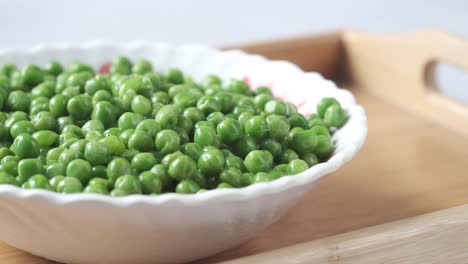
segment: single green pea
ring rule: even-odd
[[[174,104],[181,108],[193,107],[194,106],[197,104],[197,99],[198,101],[199,97],[191,93],[187,92],[180,92],[175,95],[172,100]]]
[[[158,112],[155,118],[155,119],[160,125],[162,129],[166,129],[171,128],[176,126],[178,121],[178,113],[177,115],[178,110],[176,109],[175,105],[164,105]]]
[[[167,169],[168,165],[158,164],[157,164],[153,166],[150,171],[151,172],[156,175],[156,177],[160,178],[162,184],[162,188],[168,187],[171,183],[172,179],[169,175],[167,171]],[[177,155],[172,155],[176,153],[173,153],[166,156],[175,156]],[[171,162],[173,160],[172,158]]]
[[[56,176],[63,175],[65,175],[66,171],[66,169],[65,165],[58,163],[54,163],[47,166],[45,171],[45,175],[50,179]]]
[[[253,183],[268,182],[275,180],[274,176],[269,174],[265,172],[258,172],[260,173],[256,173],[254,179],[253,178]]]
[[[309,168],[319,163],[319,161],[317,157],[312,153],[306,153],[302,155],[301,158],[303,160],[306,162]]]
[[[102,185],[107,189],[105,190],[110,191],[113,187],[113,186],[112,182],[108,179],[103,178],[99,178],[95,177],[89,181],[88,186],[91,186],[96,184],[101,185]]]
[[[27,180],[27,181],[22,184],[22,188],[27,189],[41,189],[52,190],[52,188],[49,183],[48,180],[48,178],[41,174],[36,174],[32,176]]]
[[[84,89],[87,94],[91,96],[93,96],[97,91],[102,90],[110,90],[109,84],[107,79],[105,76],[101,75],[98,75],[93,78],[88,80],[87,80],[84,86]]]
[[[127,147],[128,145],[128,141],[130,137],[135,131],[134,129],[125,129],[127,130],[123,130],[119,137],[123,142]]]
[[[155,174],[150,171],[144,171],[146,172],[142,172],[139,176],[139,180],[141,184],[142,188],[144,194],[157,194],[161,193],[163,184],[161,179]]]
[[[128,58],[123,56],[119,56],[114,59],[111,64],[110,72],[114,74],[127,75],[131,73],[132,66],[131,62]]]
[[[101,132],[101,133],[104,132],[104,126],[102,122],[98,120],[90,120],[86,122],[81,128],[83,135],[87,135],[88,132],[94,131]]]
[[[208,121],[214,124],[215,127],[225,119],[225,117],[223,113],[219,112],[213,112],[207,116],[207,121]]]
[[[10,134],[11,138],[15,138],[20,134],[26,133],[27,134],[33,134],[36,130],[33,125],[30,121],[19,121],[17,122],[11,126],[10,130]]]
[[[128,142],[128,148],[133,149],[144,152],[152,151],[154,148],[154,142],[152,138],[146,133],[140,130],[137,130],[129,137]]]
[[[18,184],[14,176],[4,171],[0,171],[0,184],[4,184],[13,185],[17,186]]]
[[[288,134],[290,130],[290,125],[289,121],[285,117],[277,115],[271,115],[266,118],[267,121],[270,137],[277,140],[283,140]]]
[[[194,90],[190,87],[187,85],[174,85],[170,87],[168,91],[168,94],[170,98],[174,98],[177,94],[182,93],[187,93],[191,94]],[[199,96],[200,94],[195,91],[196,92]]]
[[[220,175],[220,179],[221,181],[229,184],[234,187],[241,187],[243,186],[242,181],[242,173],[240,170],[233,168],[228,168],[223,171],[222,171]]]
[[[298,113],[294,113],[290,114],[288,119],[291,126],[292,127],[303,127],[301,128],[307,129],[309,126],[309,122],[302,114]]]
[[[323,119],[325,123],[332,127],[341,128],[345,123],[347,119],[347,115],[346,113],[340,105],[335,104],[330,106],[325,111]]]
[[[67,81],[69,77],[72,73],[68,72],[64,72],[60,74],[59,74],[56,79],[56,84],[55,93],[58,94],[62,92],[66,87],[67,89]]]
[[[94,120],[98,121],[103,125],[103,129],[111,127],[114,123],[116,118],[116,113],[115,108],[110,102],[104,101],[100,101],[95,104],[91,117],[93,121]],[[125,118],[131,119],[131,117],[127,117]],[[122,122],[124,121],[126,120],[122,120]],[[130,121],[125,121],[128,122]],[[129,124],[124,124],[127,125]]]
[[[113,182],[115,182],[117,178],[121,175],[129,174],[133,174],[134,172],[129,161],[123,158],[116,157],[118,158],[114,158],[111,162],[110,161],[107,167],[107,175],[109,179]]]
[[[23,91],[11,91],[13,92],[9,93],[8,98],[6,104],[7,108],[11,111],[28,111],[31,101],[31,99],[28,94],[27,94]]]
[[[212,146],[219,147],[220,143],[215,131],[212,127],[208,126],[200,126],[195,129],[194,136],[194,142],[202,147],[208,146]]]
[[[109,91],[105,90],[99,90],[95,92],[93,96],[92,94],[92,102],[95,106],[98,102],[105,101],[110,102],[114,102],[114,99],[112,95]]]
[[[156,149],[165,155],[176,151],[179,150],[180,146],[180,138],[178,134],[175,131],[166,129],[162,130],[156,135],[155,142]]]
[[[183,72],[178,69],[173,68],[169,69],[166,75],[168,82],[175,84],[182,84],[184,81],[184,77]]]
[[[312,131],[310,130],[303,130],[305,131],[300,131],[295,134],[292,138],[291,145],[293,149],[297,152],[301,154],[304,153],[313,152],[317,145],[318,141],[317,135]]]
[[[283,151],[280,156],[279,159],[281,163],[285,163],[285,164],[290,162],[291,161],[299,158],[298,154],[293,150],[291,149],[287,149]]]
[[[137,154],[133,157],[131,161],[131,165],[134,170],[139,173],[150,170],[157,162],[157,161],[153,154],[149,152],[142,152]]]
[[[119,137],[122,131],[120,128],[116,127],[111,127],[113,128],[110,128],[104,131],[103,135],[106,137],[109,136],[114,136]]]
[[[237,140],[241,137],[242,133],[241,127],[239,123],[234,119],[230,118],[226,118],[221,122],[217,125],[217,133],[222,142],[229,143],[231,143]]]
[[[28,86],[34,86],[42,82],[44,78],[44,74],[43,72],[37,65],[29,64],[22,69],[21,74],[21,75],[23,79],[23,83]]]
[[[21,111],[17,111],[15,112],[10,114],[10,115],[4,122],[4,124],[9,130],[13,124],[19,121],[28,120],[29,120],[29,118],[27,114],[25,112]]]
[[[137,95],[132,99],[131,104],[131,108],[133,112],[139,114],[143,116],[145,116],[151,113],[152,109],[152,105],[150,100],[145,97],[141,95]]]
[[[83,158],[83,154],[80,152],[76,150],[74,150],[64,149],[60,154],[57,161],[58,162],[65,165],[69,164],[72,161],[76,159],[80,159]]]
[[[217,189],[228,189],[233,188],[233,186],[227,183],[223,182],[221,182],[221,184],[220,182],[216,188]]]
[[[78,178],[72,177],[64,177],[63,179],[58,182],[56,189],[57,192],[70,194],[71,193],[78,193],[82,192],[83,188],[83,184],[82,183]]]
[[[232,144],[233,150],[234,153],[238,156],[242,158],[243,158],[250,152],[258,148],[256,140],[253,137],[245,135],[240,138],[240,139],[236,141]]]
[[[58,132],[62,132],[64,127],[66,127],[68,125],[73,125],[75,123],[73,119],[69,116],[62,116],[57,119],[57,130]]]
[[[69,98],[80,95],[81,91],[79,86],[69,86],[63,90],[61,94]]]
[[[293,175],[298,174],[308,169],[308,164],[303,160],[299,159],[295,159],[295,160],[290,161],[288,165],[288,169],[287,171],[289,175]]]
[[[123,130],[131,129],[135,129],[138,125],[144,119],[143,116],[140,115],[135,113],[130,112],[126,112],[121,115],[118,120],[118,127]]]
[[[92,166],[92,177],[95,178],[107,178],[107,176],[106,167],[103,165],[94,165],[96,166]]]
[[[94,69],[89,65],[78,62],[74,62],[70,64],[68,68],[68,72],[77,73],[82,72],[86,72],[92,74],[94,74]]]
[[[34,158],[39,156],[40,146],[36,140],[30,135],[25,133],[18,135],[14,140],[10,148],[13,152],[17,156],[22,159],[25,158]]]
[[[220,150],[216,149],[210,149],[205,151],[200,155],[200,156],[198,160],[198,167],[201,173],[207,176],[214,176],[218,174],[222,171],[224,167],[225,159],[223,154]]]
[[[70,87],[79,87],[80,94],[81,93],[83,93],[86,82],[94,76],[89,72],[87,71],[84,71],[80,72],[73,73],[68,77],[67,82],[67,86]]]
[[[89,118],[92,112],[93,107],[91,99],[92,98],[88,95],[77,95],[68,100],[67,105],[67,111],[70,115],[72,117],[77,120],[85,120]]]
[[[57,191],[57,187],[60,181],[62,181],[65,177],[66,176],[58,175],[56,176],[55,176],[50,179],[49,180],[49,185],[50,185],[52,190],[55,191]]]
[[[56,117],[64,116],[68,114],[67,109],[68,97],[62,94],[56,94],[50,99],[49,104],[49,111]]]
[[[332,154],[334,150],[334,146],[333,142],[330,137],[331,136],[325,135],[318,135],[317,138],[317,144],[313,152],[319,159],[324,159],[328,158]]]
[[[192,129],[193,125],[192,120],[182,115],[178,117],[178,122],[177,127],[184,129],[187,133],[190,133]]]
[[[212,128],[210,129],[215,129],[215,128],[214,124],[208,121],[200,121],[198,122],[194,125],[195,130],[196,129],[200,127],[205,126]]]
[[[96,131],[90,131],[86,134],[85,138],[86,140],[91,141],[97,141],[103,138],[104,136],[102,132]]]
[[[57,148],[53,148],[48,151],[46,157],[46,163],[47,165],[52,164],[58,162],[59,157],[61,153],[66,149],[62,147],[55,147]]]
[[[105,195],[109,194],[109,193],[105,185],[100,183],[96,183],[96,184],[86,186],[83,190],[83,193],[90,193],[101,194]]]
[[[226,113],[224,114],[231,112],[235,105],[235,102],[233,97],[230,93],[226,92],[218,92],[220,93],[216,93],[213,97],[214,98],[220,103],[221,107],[221,112]]]
[[[243,186],[248,186],[252,184],[254,180],[255,174],[251,173],[243,173],[241,176],[242,187]]]
[[[113,189],[110,193],[111,196],[116,197],[126,196],[129,195],[126,191],[118,189]]]
[[[242,131],[244,130],[245,124],[247,121],[248,120],[254,116],[254,114],[250,112],[245,112],[241,114],[240,114],[237,119],[241,127]]]
[[[182,180],[176,187],[176,193],[187,194],[192,194],[197,193],[200,189],[200,188],[197,183],[192,180]]]
[[[10,86],[11,90],[22,90],[29,87],[25,87],[24,81],[21,72],[18,70],[14,71],[13,71],[10,76]]]
[[[225,167],[228,168],[234,168],[242,172],[246,170],[242,159],[236,156],[229,156],[225,158]]]
[[[171,99],[167,93],[165,92],[160,91],[155,93],[151,96],[151,101],[153,104],[156,103],[160,103],[164,105],[169,104],[171,100]]]
[[[283,141],[282,143],[285,148],[291,147],[293,138],[294,137],[296,133],[303,131],[304,131],[304,129],[300,127],[295,127],[291,129],[288,135]]]
[[[188,156],[194,160],[198,160],[201,155],[203,152],[202,147],[199,145],[195,143],[185,143],[181,148],[182,153]]]
[[[0,164],[0,171],[2,171],[14,176],[17,176],[18,174],[18,161],[7,161]]]
[[[140,131],[139,130],[144,132],[148,135],[152,137],[155,137],[156,135],[161,129],[160,125],[155,120],[151,119],[145,119],[138,124],[135,130],[138,131]]]
[[[48,74],[55,76],[57,76],[63,72],[63,68],[62,64],[61,64],[57,61],[51,61],[44,67],[44,71]]]
[[[260,109],[264,109],[266,103],[272,100],[274,98],[271,95],[263,93],[259,93],[261,94],[256,95],[254,99],[255,106]]]
[[[153,103],[152,105],[152,109],[153,109],[151,114],[150,114],[152,118],[155,118],[160,110],[164,105],[160,103]]]
[[[34,97],[40,97],[38,96],[49,98],[53,97],[55,93],[55,82],[49,81],[45,82],[43,82],[34,87],[31,91],[31,96]]]
[[[103,138],[99,140],[99,143],[103,144],[107,146],[107,150],[109,151],[111,155],[121,155],[125,150],[125,146],[124,141],[120,138],[116,136],[112,135]],[[93,142],[93,145],[100,146],[102,146]],[[92,148],[91,150],[88,151],[92,151]],[[101,151],[105,152],[102,150],[101,150]]]
[[[214,84],[205,89],[205,94],[208,95],[212,95],[212,96],[217,94],[223,91],[223,89],[221,85]]]
[[[339,102],[334,98],[326,97],[327,98],[323,98],[318,102],[317,107],[317,113],[318,117],[323,118],[324,118],[326,110],[327,110],[329,106],[336,105],[341,106]]]
[[[234,93],[243,94],[247,93],[248,89],[249,91],[249,86],[244,81],[236,79],[230,79],[226,84],[225,89],[226,91]]]
[[[3,157],[1,161],[0,160],[0,164],[2,164],[8,162],[13,161],[17,163],[21,160],[18,156],[8,155],[4,157]]]
[[[92,177],[92,169],[91,165],[88,161],[80,159],[75,159],[70,162],[66,167],[66,176],[69,177],[74,177],[80,180],[81,183],[85,184],[89,183],[88,182]]]
[[[14,74],[12,73],[18,70],[16,65],[8,63],[4,63],[0,68],[0,75],[3,75],[8,78],[12,76],[10,75]]]
[[[268,113],[269,114],[274,114],[284,116],[288,115],[287,114],[287,105],[283,102],[276,100],[272,100],[268,102],[267,102],[264,107],[264,112]]]
[[[108,145],[102,142],[98,141],[87,142],[84,148],[84,155],[85,159],[91,163],[93,165],[102,165],[107,164],[110,160],[112,152],[112,149],[108,147]]]
[[[36,130],[48,130],[55,131],[57,128],[57,121],[53,114],[48,111],[42,111],[33,116],[31,121],[33,125]]]
[[[140,182],[136,176],[129,174],[124,174],[126,175],[119,176],[115,182],[115,188],[118,189],[125,191],[128,194],[141,194],[142,192],[142,187]]]
[[[205,120],[205,116],[201,110],[195,107],[189,107],[184,110],[182,115],[187,118],[191,120],[193,124],[197,123],[197,122]]]
[[[273,96],[272,92],[271,92],[270,88],[269,88],[266,86],[260,86],[254,91],[258,94],[266,94],[272,96]]]
[[[218,100],[213,97],[209,96],[205,96],[201,98],[200,98],[197,103],[197,108],[201,110],[204,114],[204,115],[208,115],[214,112],[220,112],[221,110],[221,104]]]
[[[244,126],[244,130],[246,134],[253,137],[257,139],[262,139],[266,137],[267,135],[268,129],[268,125],[266,120],[265,117],[261,116],[255,116],[249,119],[248,119]]]
[[[272,154],[275,159],[279,158],[282,152],[282,145],[277,141],[269,138],[264,140],[260,143],[260,149],[268,151]]]
[[[244,164],[247,170],[252,173],[265,172],[271,169],[273,164],[273,156],[268,151],[256,150],[251,150],[247,155],[244,160]]]
[[[145,59],[144,59],[137,61],[132,67],[132,72],[138,74],[144,74],[152,71],[152,63]]]
[[[68,132],[66,132],[59,135],[59,145],[63,146],[63,147],[67,148],[72,144],[79,139],[74,133]]]
[[[0,160],[7,156],[14,155],[14,154],[9,148],[5,147],[0,147]]]
[[[154,90],[162,90],[162,87],[165,83],[165,79],[163,75],[159,73],[151,72],[146,72],[143,76],[143,80],[144,84],[150,87]]]
[[[253,117],[256,113],[256,108],[253,106],[245,104],[243,104],[235,106],[232,112],[233,115],[239,120],[240,115],[244,113],[250,113]]]
[[[21,184],[25,182],[32,176],[36,174],[43,174],[44,172],[43,166],[42,162],[38,159],[23,159],[19,161],[18,166],[18,180]]]
[[[191,177],[196,173],[197,167],[196,163],[188,156],[183,154],[176,157],[170,162],[168,169],[168,173],[171,177],[180,181],[187,179]]]
[[[324,136],[331,137],[330,132],[327,127],[323,126],[322,126],[316,125],[318,126],[311,127],[310,130],[314,132],[317,136],[323,135]]]
[[[217,76],[213,74],[205,75],[201,82],[202,85],[206,87],[213,85],[221,85],[222,83],[221,79]]]

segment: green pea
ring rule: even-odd
[[[71,86],[66,88],[62,91],[62,95],[63,95],[69,98],[80,95],[81,91],[79,86]]]
[[[269,114],[274,114],[283,116],[287,115],[287,105],[283,102],[276,100],[272,100],[268,102],[267,102],[264,107],[264,111]]]
[[[179,150],[180,146],[180,138],[178,134],[175,131],[166,129],[161,131],[156,135],[155,142],[156,149],[165,155],[176,151]]]
[[[39,155],[40,147],[38,143],[31,135],[24,133],[19,135],[14,139],[14,140],[10,148],[13,152],[17,156],[22,159],[25,158],[31,158],[38,157]]]
[[[48,82],[43,82],[34,87],[31,91],[31,96],[33,97],[37,97],[41,96],[43,97],[50,98],[54,96],[55,92],[55,83],[50,81],[46,81]]]
[[[273,164],[273,156],[267,151],[255,150],[251,150],[247,155],[244,160],[244,164],[247,170],[252,173],[265,172],[271,169]]]
[[[18,174],[18,162],[16,161],[8,161],[6,162],[2,162],[4,163],[0,164],[0,171],[2,171],[14,176],[17,176]]]
[[[162,180],[155,174],[150,171],[144,171],[146,172],[142,172],[139,176],[139,180],[141,184],[143,193],[146,194],[157,194],[161,193],[162,189]]]
[[[57,192],[70,194],[71,193],[79,193],[83,190],[83,185],[81,181],[77,178],[73,177],[64,177],[63,179],[58,182],[56,189]]]
[[[48,111],[42,111],[33,116],[32,120],[31,121],[34,126],[35,130],[48,130],[55,131],[57,128],[57,121],[53,114]]]
[[[312,153],[306,153],[302,155],[301,158],[303,160],[306,162],[309,168],[319,163],[318,158]]]
[[[166,75],[168,82],[175,84],[182,84],[184,81],[184,76],[182,72],[178,69],[173,68],[169,69]]]
[[[31,97],[30,99],[29,95],[22,91],[12,91],[8,96],[7,102],[6,104],[7,108],[11,111],[28,111],[31,101]]]
[[[308,164],[303,160],[299,159],[295,159],[295,160],[290,161],[288,165],[288,169],[287,171],[289,175],[293,175],[298,174],[308,169]]]
[[[11,77],[12,74],[17,71],[17,66],[13,64],[7,63],[5,64],[3,64],[0,68],[0,75],[4,75],[7,78]]]
[[[141,115],[134,113],[130,112],[126,112],[121,115],[118,120],[118,127],[123,130],[131,129],[135,129],[140,122],[143,121],[143,117]]]
[[[266,103],[272,100],[274,98],[271,95],[263,93],[261,93],[256,96],[255,95],[254,102],[256,107],[260,109],[264,109]]]
[[[319,159],[325,159],[329,157],[333,153],[334,149],[334,145],[329,135],[318,135],[317,138],[317,144],[313,152]]]
[[[10,155],[8,155],[3,158],[2,159],[0,162],[2,164],[8,162],[13,161],[17,163],[20,161],[20,158],[16,156]]]
[[[123,131],[122,132],[119,137],[123,142],[126,145],[128,145],[128,141],[130,137],[135,131],[134,129],[127,129]]]
[[[204,115],[208,115],[214,112],[220,112],[221,110],[221,103],[216,99],[210,96],[205,96],[201,98],[200,98],[197,103],[197,108],[201,110],[204,114]]]
[[[191,120],[193,124],[194,124],[200,121],[205,120],[205,116],[202,111],[195,107],[190,107],[185,109],[182,115],[187,118]]]
[[[117,178],[121,175],[129,174],[133,174],[133,170],[129,161],[123,158],[115,158],[108,164],[107,169],[107,175],[109,179],[113,182],[115,182]]]
[[[342,109],[340,105],[335,104],[328,107],[325,112],[324,115],[323,119],[325,123],[332,127],[340,128],[344,125],[347,119],[347,115],[345,111]]]
[[[43,130],[35,132],[32,136],[38,142],[39,146],[43,148],[45,147],[49,147],[54,144],[57,143],[59,137],[58,134],[53,131],[47,130]]]
[[[125,150],[125,146],[124,141],[120,138],[116,136],[112,135],[108,136],[107,136],[99,140],[99,143],[101,143],[107,146],[107,148],[111,155],[121,155]],[[93,145],[95,144],[94,142]]]
[[[74,160],[73,160],[69,163],[68,164],[66,168],[66,176],[69,177],[74,177],[80,180],[81,182],[82,183],[86,184],[92,177],[92,169],[91,165],[88,161],[80,159],[76,159]]]
[[[229,189],[234,187],[228,183],[222,182],[221,184],[220,182],[216,188],[217,189]]]
[[[2,171],[0,171],[0,184],[5,184],[17,186],[18,184],[18,183],[14,177],[6,172]]]
[[[0,150],[0,160],[7,156],[11,155],[15,155],[14,154],[9,148],[5,147],[1,147]]]
[[[137,154],[132,158],[131,163],[132,168],[139,173],[150,170],[157,162],[157,161],[153,154],[148,152],[142,152]]]
[[[207,176],[214,176],[218,174],[222,171],[224,167],[225,159],[223,154],[220,150],[216,149],[210,149],[205,151],[200,155],[200,156],[198,160],[198,167],[201,173]]]
[[[294,135],[291,142],[291,145],[294,150],[299,153],[304,153],[313,152],[317,145],[318,141],[317,135],[312,131],[310,130],[303,130],[305,131],[300,131],[295,134]]]
[[[221,85],[222,83],[221,79],[217,76],[212,74],[208,74],[210,75],[206,75],[201,82],[202,85],[207,87],[213,85]]]
[[[78,120],[85,120],[89,118],[92,112],[93,107],[91,99],[91,97],[87,95],[79,95],[72,97],[67,103],[67,110],[71,117]]]
[[[128,142],[128,148],[133,149],[144,152],[152,151],[154,148],[154,144],[153,140],[149,135],[142,131],[138,130],[137,130],[129,137]]]
[[[240,105],[235,106],[232,112],[233,115],[239,120],[240,115],[247,112],[248,113],[252,114],[252,116],[256,114],[256,108],[250,105],[242,104]]]
[[[74,120],[71,117],[67,116],[62,116],[64,117],[59,117],[57,120],[57,131],[62,132],[64,127],[66,127],[68,125],[72,125],[74,124]]]
[[[208,126],[200,126],[195,129],[194,136],[194,142],[202,147],[208,146],[212,146],[219,147],[219,143],[220,143],[215,131],[212,127]]]
[[[85,159],[91,163],[93,165],[102,165],[106,164],[110,161],[111,153],[112,155],[112,150],[104,143],[97,141],[91,141],[93,142],[88,142],[85,146],[84,151],[84,155]]]
[[[169,165],[157,164],[151,168],[150,172],[156,175],[156,177],[160,178],[162,185],[163,188],[169,186],[172,180],[167,171],[167,166]],[[171,155],[175,157],[173,154],[166,155],[168,156]],[[171,162],[173,160],[172,158]]]
[[[317,113],[318,117],[323,118],[324,118],[326,110],[327,110],[329,106],[336,105],[340,106],[340,104],[335,98],[331,98],[327,97],[329,98],[322,98],[317,105]]]
[[[121,190],[122,190],[128,194],[141,194],[142,192],[142,187],[140,182],[136,176],[128,174],[124,174],[126,175],[119,176],[116,181],[115,184],[115,188]]]
[[[104,131],[103,135],[106,137],[109,136],[114,136],[119,137],[122,131],[120,128],[116,127],[111,127],[113,128],[110,128]]]
[[[67,125],[63,128],[61,132],[62,134],[66,133],[70,133],[76,136],[77,137],[83,137],[83,134],[81,128],[75,125],[71,124],[72,125]]]
[[[233,93],[244,94],[249,90],[249,86],[244,81],[235,79],[230,79],[226,84],[225,89],[228,91]]]
[[[303,131],[304,131],[304,129],[300,127],[295,127],[291,129],[288,135],[284,140],[282,143],[284,147],[289,147],[292,143],[293,137],[294,137],[296,133]]]
[[[109,194],[108,190],[107,190],[105,185],[103,184],[98,183],[98,184],[89,185],[87,186],[83,189],[83,193],[90,193],[101,194],[105,195]]]
[[[165,105],[170,103],[171,99],[167,93],[161,91],[153,94],[151,98],[151,102],[154,104],[155,103],[160,103],[164,105]]]
[[[298,154],[293,150],[291,149],[287,149],[283,151],[280,156],[279,159],[281,163],[289,163],[291,161],[299,158]]]
[[[242,131],[239,123],[234,119],[230,118],[226,118],[217,125],[217,133],[222,142],[229,143],[231,143],[237,140],[241,137],[242,133]]]
[[[256,140],[253,137],[245,135],[238,140],[234,142],[232,146],[233,148],[233,152],[238,156],[242,158],[244,158],[247,154],[253,150],[257,149],[257,144]]]
[[[34,86],[42,82],[44,78],[44,75],[42,71],[37,65],[30,64],[28,65],[22,69],[21,74],[24,84],[28,86]]]
[[[110,194],[111,196],[116,197],[125,196],[129,194],[126,191],[118,189],[115,189],[111,191]]]
[[[55,76],[57,76],[63,72],[63,67],[59,62],[55,61],[51,61],[44,67],[44,71],[48,74]]]
[[[131,73],[132,65],[130,61],[127,57],[122,56],[118,56],[120,57],[115,58],[112,62],[110,70],[111,73],[116,74],[127,75]]]
[[[62,181],[65,177],[66,176],[58,175],[56,176],[55,176],[50,179],[49,180],[49,185],[50,185],[52,190],[55,191],[57,191],[57,187],[60,181]]]
[[[89,120],[83,125],[81,129],[83,134],[85,135],[89,132],[93,131],[102,132],[100,133],[104,132],[104,126],[101,121],[97,120]]]
[[[277,141],[273,139],[267,138],[269,139],[266,139],[260,143],[260,149],[269,151],[273,156],[276,160],[280,156],[282,151],[282,147],[280,143]]]
[[[30,115],[35,115],[43,111],[49,111],[49,101],[47,98],[43,97],[37,97],[31,101],[30,110]],[[54,121],[56,121],[55,119]]]
[[[114,107],[110,102],[104,101],[100,101],[95,104],[95,105],[91,116],[92,120],[98,120],[103,125],[103,129],[111,127],[114,123],[116,118],[116,112]],[[127,121],[125,122],[129,122],[129,120],[124,120],[123,118],[122,122]],[[131,120],[132,116],[131,115],[130,117],[125,117]],[[118,127],[122,129],[120,126]],[[129,124],[124,124],[127,125]]]
[[[103,185],[105,187],[106,191],[110,191],[113,187],[113,186],[112,182],[108,179],[102,178],[94,178],[89,181],[88,186],[97,185]]]
[[[164,129],[171,128],[176,126],[178,121],[178,115],[176,114],[178,111],[174,105],[164,105],[158,112],[155,118],[155,119],[160,125],[162,129]]]
[[[48,180],[48,178],[43,175],[39,174],[34,174],[36,175],[31,176],[26,182],[22,184],[22,188],[27,189],[41,189],[52,190],[52,188],[49,183]]]
[[[56,83],[55,93],[58,94],[62,92],[67,86],[67,81],[69,77],[72,74],[69,72],[63,72],[57,76]]]
[[[84,89],[87,94],[91,96],[93,96],[97,91],[102,90],[109,90],[110,88],[106,77],[102,75],[98,75],[93,78],[88,80],[87,80],[84,86]]]
[[[272,92],[271,92],[270,88],[269,88],[265,86],[259,86],[259,88],[258,86],[256,90],[255,90],[257,94],[266,94],[272,96]]]
[[[240,114],[237,119],[240,125],[242,130],[244,130],[245,125],[248,120],[254,116],[254,114],[250,112],[245,112],[241,114]]]
[[[181,148],[182,153],[188,156],[194,160],[198,160],[203,151],[201,147],[198,144],[194,143],[185,143]]]
[[[93,68],[89,65],[78,62],[74,62],[70,65],[69,66],[68,71],[74,73],[86,72],[92,74],[94,74],[94,72]]]
[[[155,137],[156,135],[161,129],[160,125],[155,120],[151,119],[147,119],[142,121],[137,125],[136,130],[137,131],[139,131],[140,130],[144,132],[148,135],[152,137]]]
[[[85,138],[86,140],[91,141],[97,141],[103,138],[104,136],[102,132],[96,131],[90,131],[86,134]]]
[[[99,90],[95,92],[93,96],[92,94],[92,102],[94,105],[98,103],[99,102],[103,101],[112,102],[114,101],[114,99],[109,91],[105,90]]]
[[[28,134],[32,134],[36,131],[33,125],[30,121],[19,121],[12,125],[10,129],[10,134],[13,139],[17,137],[20,134],[24,133]]]
[[[242,181],[242,174],[240,170],[233,168],[227,168],[226,170],[222,171],[220,175],[220,179],[221,181],[229,184],[234,187],[241,187],[243,186]]]
[[[232,155],[225,158],[225,167],[228,168],[234,168],[242,172],[246,170],[242,159],[236,156],[235,156]]]
[[[197,166],[195,162],[188,156],[183,154],[176,157],[170,162],[168,169],[168,173],[171,177],[180,181],[187,179],[193,176],[196,172]]]
[[[132,111],[143,116],[148,115],[152,110],[152,105],[150,101],[150,100],[145,97],[140,95],[136,95],[131,102],[131,107]]]
[[[80,152],[76,150],[72,150],[66,149],[61,152],[57,161],[58,162],[65,165],[69,164],[72,161],[76,159],[81,159],[83,156],[84,155]]]
[[[66,167],[62,164],[58,163],[54,163],[47,166],[45,171],[45,175],[50,179],[56,176],[61,175],[65,175],[66,171]]]
[[[323,135],[324,136],[331,137],[330,132],[327,127],[323,126],[322,126],[316,125],[318,126],[311,127],[310,130],[314,132],[317,136]]]
[[[283,116],[275,115],[271,115],[266,118],[266,120],[268,124],[268,128],[270,137],[277,140],[283,140],[288,134],[290,130],[290,124],[288,120]]]
[[[220,102],[221,108],[221,112],[225,113],[229,113],[234,108],[235,104],[233,96],[229,93],[225,92],[221,92],[217,93],[213,96],[216,100]]]
[[[247,121],[244,126],[244,130],[246,134],[253,137],[257,139],[261,139],[267,136],[268,128],[266,119],[262,116],[255,116],[247,120]]]
[[[25,182],[32,176],[36,174],[43,174],[44,172],[43,166],[42,162],[38,159],[23,159],[19,161],[18,166],[18,180],[21,184]]]
[[[197,193],[200,189],[200,188],[197,183],[192,180],[182,180],[176,187],[176,193],[187,194],[192,194]]]
[[[190,133],[192,129],[193,125],[192,120],[184,116],[179,116],[178,118],[178,122],[177,127],[180,128],[184,129],[187,133]]]
[[[174,104],[181,108],[193,107],[194,106],[197,104],[198,96],[194,96],[192,93],[186,92],[180,92],[175,95],[172,100]]]
[[[224,120],[225,118],[224,114],[220,112],[213,112],[207,116],[207,121],[208,121],[214,124],[214,126],[216,126]]]
[[[293,113],[289,116],[288,120],[292,127],[301,127],[305,129],[307,129],[309,126],[309,121],[302,115],[298,113]]]
[[[268,182],[275,180],[274,176],[269,174],[265,172],[258,172],[260,173],[256,173],[254,178],[253,179],[253,183]]]
[[[68,77],[67,82],[67,86],[70,87],[79,87],[80,92],[81,94],[84,90],[85,85],[87,81],[93,77],[92,74],[86,71],[82,71],[84,72],[79,72],[73,73]]]
[[[53,148],[48,151],[46,157],[46,164],[48,164],[48,165],[53,163],[58,162],[59,157],[61,153],[66,149],[62,147],[55,147],[57,148]]]

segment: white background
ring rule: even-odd
[[[403,0],[387,1],[360,0],[356,1],[323,0],[319,1],[295,0],[282,1],[276,0],[261,0],[257,1],[241,0],[218,1],[214,0],[168,0],[164,1],[134,0],[130,1],[92,0],[69,1],[60,0],[0,0],[0,48],[16,48],[29,47],[39,43],[52,43],[61,41],[74,42],[99,39],[122,41],[141,40],[168,41],[172,43],[200,43],[212,45],[230,44],[269,39],[348,28],[378,32],[411,31],[429,28],[439,28],[468,37],[468,1]],[[463,82],[468,86],[468,79],[464,79],[451,71],[443,74],[448,77],[446,92],[468,101],[468,90],[457,87]]]

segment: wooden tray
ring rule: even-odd
[[[369,134],[366,144],[356,158],[337,172],[324,178],[314,190],[306,195],[279,221],[252,240],[236,248],[195,263],[215,263],[221,261],[232,264],[271,263],[455,263],[468,262],[468,206],[458,206],[468,202],[468,110],[463,106],[451,101],[438,93],[430,84],[433,61],[443,60],[468,69],[468,42],[441,32],[432,31],[419,33],[390,35],[371,35],[355,32],[345,32],[262,43],[239,47],[247,51],[262,54],[273,59],[284,59],[294,62],[307,71],[317,71],[351,89],[360,104],[366,108],[369,120]],[[0,243],[0,263],[52,263]]]

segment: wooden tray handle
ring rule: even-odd
[[[468,41],[441,31],[425,31],[425,32],[394,34],[370,34],[358,32],[345,32],[343,36],[345,52],[347,59],[346,70],[347,74],[354,84],[400,105],[405,108],[418,112],[424,116],[468,135],[468,107],[441,94],[432,84],[434,62],[444,62],[455,65],[468,71]]]

